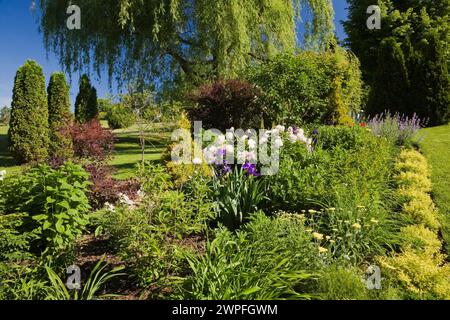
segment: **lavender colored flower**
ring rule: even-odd
[[[368,120],[368,126],[374,135],[384,137],[393,142],[399,145],[403,145],[409,141],[419,130],[426,125],[427,121],[425,120],[421,120],[415,113],[410,117],[397,113],[393,115],[389,112],[385,112],[374,117]]]

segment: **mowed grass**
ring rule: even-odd
[[[442,226],[442,235],[446,243],[447,252],[450,252],[450,125],[422,129],[419,133],[417,140],[422,152],[428,159],[432,167],[432,171],[433,193],[435,201],[439,208],[440,212],[440,218]]]
[[[132,126],[131,128],[114,131],[116,138],[115,148],[113,156],[109,163],[116,169],[115,173],[115,177],[119,179],[125,179],[133,177],[135,173],[136,164],[140,162],[142,158],[138,128]],[[165,123],[163,124],[154,124],[146,134],[145,161],[157,162],[161,160],[161,156],[170,140],[171,132],[173,125]],[[22,166],[17,165],[8,150],[7,134],[8,130],[8,126],[0,126],[0,170],[6,170],[8,174],[20,173]]]
[[[131,178],[135,173],[136,165],[142,161],[142,153],[140,143],[138,127],[134,126],[127,129],[116,130],[114,131],[116,138],[114,156],[110,163],[116,170],[115,177],[121,179]],[[156,162],[160,161],[162,155],[170,141],[172,125],[168,124],[154,124],[146,134],[145,161]]]

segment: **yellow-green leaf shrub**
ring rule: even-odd
[[[403,252],[392,257],[383,257],[378,260],[381,265],[383,277],[387,277],[396,279],[397,283],[405,290],[406,298],[411,299],[450,299],[450,266],[447,264],[441,266],[444,260],[444,256],[440,254],[433,255],[428,252],[416,252],[412,249],[408,249]]]
[[[431,255],[439,253],[442,245],[436,233],[422,225],[411,225],[402,228],[400,233],[400,237],[402,240],[402,245],[407,248],[420,252],[427,253]]]
[[[385,257],[379,257],[378,261],[382,268],[383,277],[404,290],[404,299],[450,299],[450,265],[445,262],[445,256],[439,252],[442,246],[437,234],[439,227],[436,208],[429,193],[432,188],[429,167],[426,160],[417,150],[403,150],[399,156],[395,167],[398,173],[396,179],[399,187],[398,194],[403,202],[401,215],[405,216],[406,220],[414,223],[401,229],[399,237],[402,241],[400,253]]]

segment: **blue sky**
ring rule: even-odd
[[[47,53],[44,48],[42,35],[38,32],[38,26],[33,15],[30,10],[31,0],[0,0],[0,107],[4,105],[10,105],[14,77],[17,70],[27,59],[31,59],[35,60],[42,65],[48,83],[51,73],[61,70],[57,58],[51,53]],[[336,18],[337,34],[341,40],[344,36],[344,32],[339,21],[346,19],[346,0],[333,0],[336,13]],[[103,97],[107,95],[110,90],[106,75],[99,79],[92,75],[92,79],[93,85],[97,88],[99,97]],[[70,93],[72,103],[73,105],[78,89],[78,74],[73,74]],[[117,92],[116,88],[112,87],[113,93]]]

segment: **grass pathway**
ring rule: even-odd
[[[139,135],[135,126],[127,129],[115,131],[116,139],[114,157],[109,163],[117,170],[115,176],[120,179],[131,178],[134,174],[136,164],[141,161],[141,151],[139,141]],[[155,124],[148,134],[145,157],[145,161],[159,161],[161,156],[170,140],[171,131],[172,125],[168,124]],[[8,150],[7,134],[8,130],[8,126],[0,126],[0,170],[6,170],[8,174],[12,174],[19,173],[22,167],[17,165]]]
[[[436,127],[423,129],[418,133],[417,141],[423,153],[428,159],[432,167],[433,194],[436,202],[440,210],[440,219],[443,226],[442,235],[446,243],[447,252],[450,252],[450,125]]]

